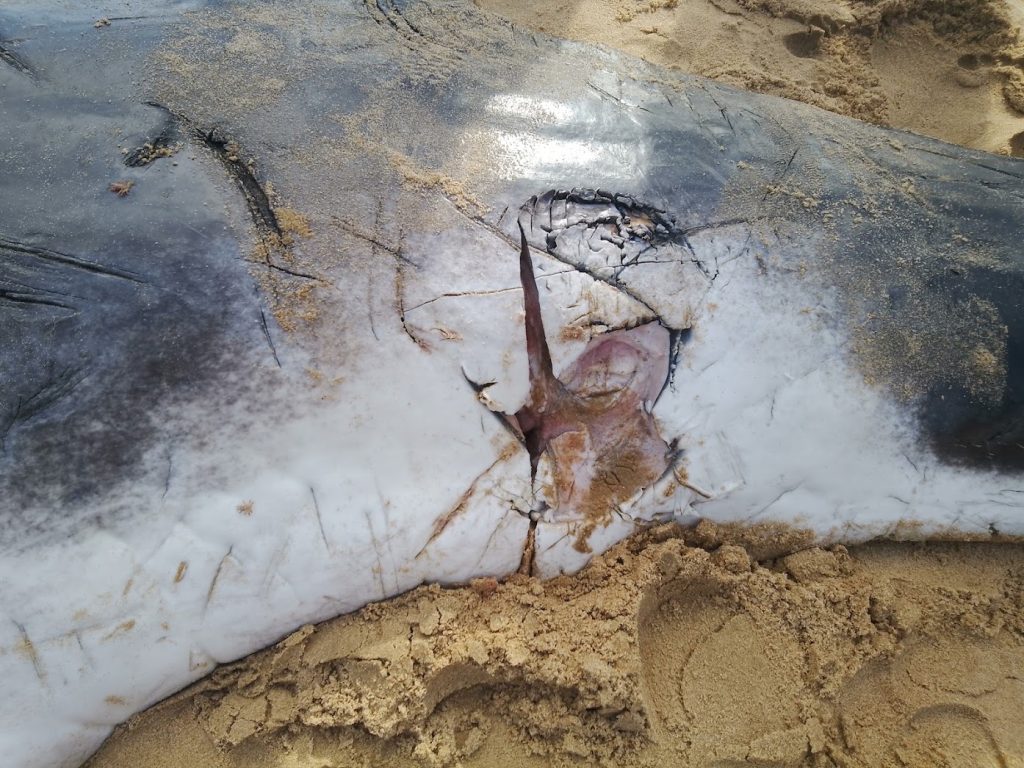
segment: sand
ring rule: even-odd
[[[611,46],[652,62],[752,90],[799,100],[845,115],[992,152],[1024,156],[1024,45],[1019,30],[1024,21],[1024,0],[963,0],[954,3],[929,0],[570,0],[474,0],[480,7],[499,13],[519,25],[556,36]]]
[[[875,543],[849,548],[814,549],[806,533],[782,528],[725,529],[703,522],[693,531],[667,527],[641,533],[594,560],[582,573],[545,582],[523,576],[447,589],[432,584],[323,624],[303,628],[272,648],[219,669],[208,678],[123,724],[89,763],[90,768],[339,768],[351,766],[713,766],[717,768],[804,766],[1024,766],[1024,544],[1002,542]],[[1024,6],[984,2],[752,0],[477,0],[478,4],[542,32],[617,47],[656,63],[988,151],[1024,155],[1024,46],[1015,27],[1024,23]]]
[[[323,624],[304,627],[274,647],[228,667],[123,725],[89,764],[90,768],[437,766],[492,768],[499,766],[972,766],[1024,766],[1024,544],[981,542],[905,544],[879,542],[853,548],[798,548],[801,536],[785,529],[727,530],[705,522],[689,532],[670,525],[640,534],[598,557],[580,574],[544,582],[522,576],[452,589],[428,586]]]

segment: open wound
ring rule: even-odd
[[[651,409],[669,379],[672,335],[660,322],[653,321],[631,328],[607,332],[591,340],[581,355],[558,378],[554,373],[541,314],[540,300],[526,234],[520,221],[520,276],[524,294],[526,338],[530,383],[528,400],[508,421],[520,433],[531,460],[531,477],[542,513],[550,510],[553,519],[581,520],[584,524],[575,546],[582,551],[588,551],[586,540],[591,531],[671,470],[675,459],[674,451],[659,434]]]

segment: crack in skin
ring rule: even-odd
[[[90,376],[89,371],[83,367],[78,368],[68,367],[53,377],[51,381],[26,398],[18,397],[12,413],[0,430],[0,452],[6,451],[7,436],[15,425],[21,422],[25,422],[66,398],[83,382]]]
[[[280,262],[292,262],[291,240],[280,224],[266,187],[257,176],[254,159],[246,157],[238,143],[218,127],[204,128],[188,117],[173,111],[159,102],[147,101],[145,105],[158,109],[168,117],[158,134],[127,154],[123,162],[130,167],[142,167],[176,151],[175,140],[184,135],[204,146],[224,169],[229,178],[235,181],[245,201],[258,245],[251,258],[242,257],[243,261],[266,269],[268,273],[298,279],[316,284],[322,283],[322,277],[285,266]],[[258,289],[255,293],[259,317],[259,325],[276,367],[283,368],[282,362],[272,336],[266,312]]]
[[[158,102],[145,102],[169,115],[169,123],[150,144],[154,146],[168,146],[175,136],[174,122],[183,126],[189,135],[210,151],[241,190],[263,252],[259,254],[260,259],[251,261],[255,264],[292,277],[313,281],[320,281],[317,276],[291,269],[275,262],[272,256],[277,255],[288,261],[290,239],[280,225],[266,188],[257,176],[254,159],[246,159],[238,142],[218,127],[207,129],[198,125],[186,116],[173,112]],[[153,160],[137,150],[126,157],[126,165],[142,165]]]
[[[690,264],[696,271],[693,276],[702,282],[705,292],[711,288],[719,274],[717,258],[712,268],[698,256],[689,238],[690,234],[702,231],[705,227],[678,228],[675,218],[661,209],[628,195],[601,190],[576,188],[569,190],[552,190],[530,200],[522,208],[529,215],[531,232],[538,228],[543,234],[543,252],[559,261],[612,287],[640,304],[671,334],[668,384],[672,383],[682,348],[690,337],[692,319],[682,318],[672,321],[623,280],[624,273],[631,267],[655,263]],[[680,247],[685,252],[663,261],[642,258],[647,252],[669,245]],[[593,265],[593,257],[607,260],[603,266]],[[724,221],[706,225],[709,230],[725,225]],[[576,254],[570,253],[575,240]]]
[[[169,116],[159,133],[149,138],[140,145],[129,151],[124,158],[124,164],[128,167],[144,167],[163,157],[167,157],[173,154],[177,149],[176,140],[178,136],[176,121],[173,117]]]

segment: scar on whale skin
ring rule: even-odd
[[[586,541],[593,529],[608,520],[615,509],[660,478],[670,467],[673,451],[659,434],[650,409],[669,379],[671,339],[669,331],[656,321],[628,329],[610,332],[593,339],[560,379],[555,376],[543,324],[539,294],[524,227],[521,223],[520,277],[524,294],[526,339],[530,385],[528,400],[510,419],[521,433],[531,464],[531,481],[536,485],[542,455],[550,461],[548,476],[541,479],[541,492],[557,519],[585,521],[574,547],[581,552],[590,551]]]

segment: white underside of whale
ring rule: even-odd
[[[522,397],[526,379],[520,301],[509,257],[509,268],[475,272],[474,283],[448,292],[467,294],[439,299],[407,317],[422,328],[439,327],[455,334],[441,354],[423,352],[391,321],[354,367],[327,372],[328,386],[311,387],[306,376],[283,374],[267,401],[289,403],[288,418],[252,423],[230,412],[193,414],[220,422],[215,444],[174,446],[169,454],[151,457],[151,482],[106,499],[137,510],[115,529],[91,531],[1,561],[5,620],[0,623],[0,669],[8,694],[0,704],[0,722],[18,725],[0,738],[12,766],[74,766],[86,757],[119,721],[225,662],[267,645],[293,629],[402,592],[426,581],[459,582],[476,576],[508,574],[518,568],[529,525],[531,497],[527,452],[476,397],[461,374],[496,378],[495,399]],[[813,530],[822,543],[853,542],[907,531],[922,537],[941,532],[1024,534],[1024,496],[1007,477],[943,466],[915,442],[905,409],[866,383],[845,359],[826,296],[803,296],[766,283],[750,259],[720,260],[721,275],[708,293],[672,381],[652,410],[663,435],[680,438],[690,489],[644,496],[589,540],[600,551],[651,519],[781,522]],[[593,311],[607,318],[633,310],[606,286],[540,258],[537,266],[550,336],[554,337],[586,295]],[[536,571],[545,576],[581,568],[588,556],[572,548],[577,522],[539,523]],[[581,342],[551,342],[557,370],[578,354]],[[729,253],[731,234],[719,232],[694,247]],[[441,534],[424,548],[436,523],[463,503]],[[495,263],[491,254],[481,249],[480,264]]]

